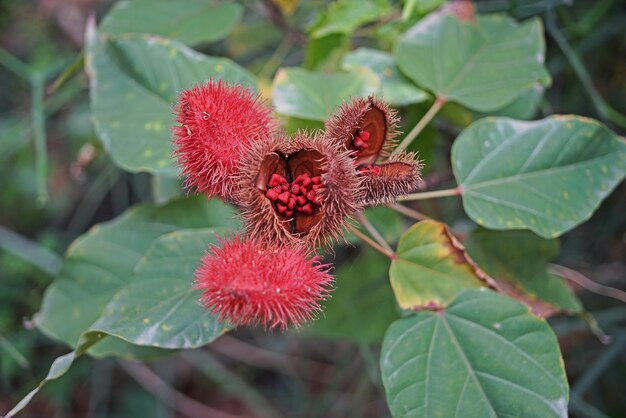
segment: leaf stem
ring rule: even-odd
[[[259,79],[269,78],[278,68],[284,60],[293,45],[293,40],[289,37],[284,37],[277,47],[273,53],[268,59],[258,74]]]
[[[579,272],[564,266],[554,264],[550,264],[550,271],[554,274],[575,283],[591,292],[618,300],[626,304],[626,292],[616,288],[614,288],[597,283],[583,275]]]
[[[392,154],[396,154],[400,152],[405,150],[411,143],[428,124],[445,104],[447,100],[444,96],[437,96],[433,104],[422,118],[407,135],[399,145],[395,149]]]
[[[586,92],[589,96],[596,110],[600,117],[611,121],[622,128],[626,128],[626,116],[622,114],[613,108],[607,103],[594,86],[593,82],[582,61],[570,45],[565,37],[556,25],[554,13],[550,11],[547,16],[546,23],[546,28],[558,46],[576,74]]]
[[[347,225],[347,229],[360,239],[378,251],[392,260],[394,260],[398,257],[396,255],[392,250],[391,252],[366,235],[362,233],[359,229],[352,225]]]
[[[33,241],[5,227],[0,225],[0,247],[18,257],[32,264],[48,274],[53,276],[57,274],[61,267],[62,263],[62,258],[57,254],[53,252]]]
[[[414,193],[401,197],[396,200],[401,201],[408,201],[429,199],[434,198],[454,196],[460,195],[461,191],[460,187],[455,187],[457,188],[434,191]]]
[[[377,242],[379,244],[392,254],[393,250],[382,235],[366,217],[362,211],[358,211],[356,215],[357,220],[361,223],[370,234]]]
[[[31,95],[31,107],[32,119],[34,130],[34,145],[36,162],[37,200],[40,205],[44,205],[48,201],[47,176],[48,165],[46,139],[44,106],[45,84],[45,79],[43,73],[33,73],[31,79],[32,88]]]
[[[425,215],[420,212],[399,203],[389,205],[389,207],[401,214],[418,221],[429,219],[429,217]]]

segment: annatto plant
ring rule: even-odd
[[[586,221],[626,174],[626,142],[598,121],[577,116],[557,115],[530,121],[551,78],[544,66],[545,48],[541,21],[535,17],[520,23],[503,14],[477,14],[470,2],[451,3],[424,15],[414,11],[416,2],[407,1],[402,19],[386,1],[337,1],[309,28],[308,68],[278,68],[273,81],[270,103],[256,76],[231,60],[204,55],[184,45],[225,38],[242,14],[237,4],[214,4],[205,13],[223,16],[203,38],[191,26],[182,32],[162,20],[135,27],[135,18],[147,10],[170,10],[166,0],[138,0],[117,3],[99,25],[88,23],[85,57],[94,126],[113,162],[131,172],[146,172],[161,180],[182,176],[188,196],[166,195],[160,205],[143,204],[89,231],[70,245],[61,271],[48,289],[33,323],[44,333],[73,347],[72,351],[56,360],[41,385],[64,374],[79,355],[132,357],[140,360],[206,345],[237,326],[280,332],[289,329],[376,343],[381,341],[380,372],[392,417],[563,417],[568,415],[569,389],[558,342],[545,318],[557,314],[589,316],[562,277],[568,269],[550,264],[558,250],[557,237]],[[383,297],[373,305],[352,305],[353,326],[340,325],[343,299],[359,297],[342,291],[344,277],[333,278],[334,251],[346,245],[367,245],[390,259],[389,276],[395,308]],[[451,121],[466,118],[452,146],[450,159],[455,185],[435,191],[423,172],[425,162],[432,167],[432,147],[419,140],[438,114]],[[444,223],[418,212],[419,200],[458,196],[470,221]],[[343,43],[359,26],[390,15],[376,48],[346,49]],[[423,115],[404,137],[399,136],[400,113],[410,120],[415,112]],[[197,4],[195,0],[177,2],[177,13],[187,17]],[[12,417],[30,402],[38,387],[5,416]],[[270,74],[281,64],[275,56],[260,75]],[[366,272],[345,289],[367,286]],[[403,217],[419,221],[406,230]]]

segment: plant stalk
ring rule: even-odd
[[[434,117],[439,111],[447,101],[445,97],[441,96],[437,96],[437,97],[433,104],[422,118],[395,149],[392,154],[396,154],[405,150],[411,143],[428,124]]]

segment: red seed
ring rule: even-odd
[[[316,191],[320,189],[326,187],[322,184],[316,184],[312,186],[312,188],[315,192]]]
[[[313,213],[313,209],[311,203],[308,203],[300,208],[299,207],[299,211],[307,215],[311,215]]]
[[[297,195],[296,200],[298,206],[302,206],[307,202],[307,198],[304,196],[298,196]]]
[[[308,192],[306,196],[309,201],[313,201],[315,199],[316,195],[315,191],[313,190],[312,190]]]
[[[319,195],[316,195],[314,199],[311,201],[316,205],[320,207],[323,202],[323,196]]]
[[[296,200],[294,196],[290,196],[289,203],[287,205],[288,209],[293,210],[295,208],[296,204]]]
[[[358,136],[365,142],[367,142],[368,141],[370,137],[370,133],[366,131],[362,131]]]
[[[311,177],[311,182],[316,185],[320,184],[321,182],[321,178],[320,176],[316,176],[312,178]]]
[[[308,174],[305,174],[306,177],[303,177],[303,178],[301,182],[302,186],[306,187],[307,186],[311,183],[311,179]]]
[[[354,147],[358,149],[359,150],[367,148],[369,146],[359,137],[357,137],[354,141],[353,143]]]
[[[285,204],[287,204],[289,201],[290,196],[289,192],[284,192],[278,195],[278,200],[279,200]]]
[[[291,193],[296,195],[298,194],[300,190],[300,186],[296,184],[292,184],[290,190]]]
[[[277,173],[273,173],[268,183],[269,187],[274,187],[282,184],[287,182],[285,178]]]
[[[294,212],[293,210],[287,210],[285,213],[286,216],[290,218],[291,217],[293,216]]]
[[[282,214],[286,212],[287,208],[286,206],[279,203],[277,203],[276,205],[279,213]]]
[[[275,201],[278,197],[278,193],[276,189],[274,188],[267,190],[266,194],[265,195],[267,198],[273,201]]]

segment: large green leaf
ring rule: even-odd
[[[201,196],[190,199],[180,199],[162,207],[144,205],[133,208],[117,219],[94,227],[74,242],[68,250],[60,273],[46,291],[40,310],[34,317],[35,324],[45,333],[72,346],[76,344],[81,334],[91,327],[117,292],[133,280],[135,266],[155,240],[161,236],[181,228],[205,228],[213,226],[234,227],[232,209],[216,200],[208,202]],[[109,338],[91,350],[102,350],[109,354],[127,354],[128,345],[118,341],[119,346],[107,346],[114,338]]]
[[[517,121],[506,118],[485,118],[471,125],[456,140],[452,149],[452,166],[462,195],[464,208],[469,216],[480,225],[493,229],[529,229],[546,238],[555,237],[588,219],[601,202],[626,175],[626,143],[598,122],[585,118],[573,116],[554,116],[539,121],[527,122]]]
[[[542,317],[558,312],[578,312],[582,311],[582,305],[571,289],[566,285],[563,279],[548,272],[548,264],[558,253],[558,241],[543,239],[529,231],[489,231],[481,228],[471,232],[465,243],[468,253],[477,264],[491,277],[497,281],[499,290],[529,305],[534,312]]]
[[[175,39],[181,42],[192,45],[203,42],[213,42],[225,38],[241,18],[244,9],[240,4],[230,3],[217,4],[204,0],[133,0],[117,2],[105,17],[100,26],[100,31],[112,34],[135,33],[149,33]]]
[[[273,84],[272,95],[273,103],[278,113],[305,119],[324,121],[345,101],[354,96],[366,96],[375,92],[379,87],[379,80],[371,71],[349,74],[338,73],[328,74],[312,72],[299,68],[283,68],[277,72]]]
[[[397,258],[392,261],[389,273],[392,287],[397,301],[401,308],[405,309],[438,308],[444,307],[463,290],[485,286],[488,279],[481,271],[477,270],[466,254],[463,246],[451,234],[445,224],[430,220],[425,220],[416,224],[405,233],[399,242],[396,253]]]
[[[381,355],[381,371],[389,406],[393,417],[401,418],[470,417],[562,418],[567,416],[568,385],[556,337],[545,321],[531,314],[526,306],[505,296],[484,289],[463,292],[443,313],[424,312],[393,322],[384,339]]]
[[[388,0],[337,0],[330,5],[325,13],[320,14],[318,20],[311,29],[311,37],[318,38],[333,34],[344,34],[349,35],[360,26],[364,24],[380,18],[385,14],[392,10],[389,4]]]
[[[373,49],[364,48],[360,48],[345,55],[342,64],[342,68],[347,71],[352,71],[362,67],[370,69],[380,80],[380,91],[382,98],[393,105],[402,106],[427,100],[429,96],[426,92],[418,88],[399,72],[393,57],[389,54],[385,52]]]
[[[215,229],[179,230],[162,236],[155,241],[137,264],[134,279],[117,292],[104,309],[100,317],[90,328],[124,339],[135,344],[174,349],[199,347],[208,343],[224,333],[228,329],[198,303],[199,293],[193,286],[193,273],[208,245],[217,242],[217,236],[228,232],[224,227]]]
[[[395,56],[400,69],[419,85],[448,100],[457,102],[474,110],[489,111],[498,109],[511,102],[522,92],[539,83],[548,85],[551,79],[544,66],[545,47],[540,19],[531,19],[519,25],[505,15],[477,15],[475,21],[462,21],[453,14],[436,12],[421,20],[402,37],[395,51]]]
[[[399,317],[387,277],[388,259],[384,256],[370,249],[365,249],[354,258],[344,263],[335,271],[336,281],[335,289],[330,300],[325,303],[323,315],[307,331],[326,337],[340,339],[347,339],[358,342],[380,342],[388,326]]]
[[[230,60],[202,55],[175,41],[148,35],[127,35],[116,37],[97,32],[91,25],[87,30],[86,60],[90,83],[91,109],[96,132],[117,165],[131,172],[147,172],[172,176],[177,174],[170,145],[173,122],[172,107],[179,92],[195,84],[204,82],[210,78],[217,78],[255,88],[255,81],[251,74]]]

